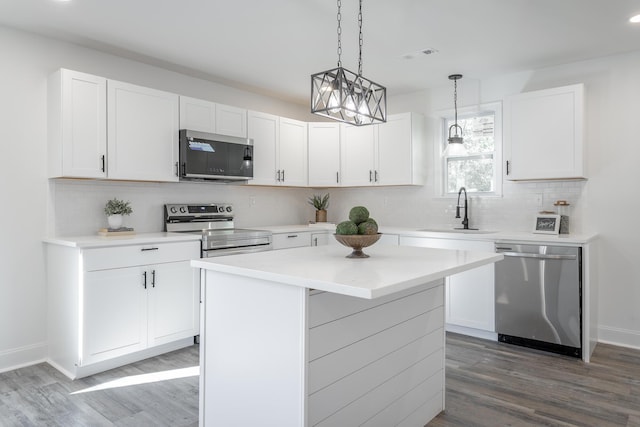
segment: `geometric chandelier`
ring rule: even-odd
[[[341,56],[342,51],[341,42],[341,0],[337,0],[338,10],[338,63],[336,68],[311,75],[311,113],[358,126],[386,122],[386,88],[362,76],[362,47],[363,43],[362,30],[362,0],[359,1],[359,12],[358,16],[359,30],[359,54],[358,75],[342,67]]]

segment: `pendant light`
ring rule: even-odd
[[[332,69],[311,75],[311,113],[358,126],[386,122],[386,88],[362,76],[362,48],[363,44],[362,29],[362,0],[359,1],[358,23],[359,27],[359,43],[358,74],[354,73],[342,67],[341,56],[342,51],[341,42],[341,0],[337,0],[338,14],[337,13],[338,55],[337,68]]]
[[[448,76],[449,79],[454,81],[454,116],[455,114],[454,124],[449,127],[448,132],[448,142],[447,147],[444,153],[445,156],[462,156],[467,154],[466,148],[464,146],[464,141],[462,135],[463,128],[457,124],[457,81],[463,77],[461,74],[453,74]],[[452,135],[452,130],[454,130],[454,135]]]

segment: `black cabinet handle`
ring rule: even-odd
[[[378,172],[377,169],[374,173],[374,182],[378,182],[379,180],[378,176]]]
[[[277,182],[280,182],[281,180],[280,176],[281,172],[280,170],[277,170],[277,179],[276,177]]]
[[[101,158],[101,171],[104,172],[105,172],[106,167],[105,160],[105,155],[102,155]]]
[[[339,183],[339,172],[336,172],[336,183]]]
[[[372,170],[370,170],[369,173],[369,181],[372,182]]]
[[[296,234],[292,235],[288,235],[287,238],[296,238],[299,236]]]
[[[175,163],[176,171],[176,176],[179,176],[179,162],[177,162]]]
[[[147,289],[147,273],[145,270],[143,273],[143,283],[144,289]]]
[[[282,182],[286,181],[285,180],[285,170],[282,170]]]
[[[510,161],[507,160],[506,163],[506,175],[508,176],[510,173],[509,167],[510,165]]]
[[[149,248],[141,248],[141,251],[145,252],[146,251],[155,251],[160,249],[157,247],[151,247]]]
[[[152,279],[151,283],[153,288],[155,288],[156,272],[155,270],[152,270]]]

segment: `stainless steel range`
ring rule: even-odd
[[[201,257],[210,257],[234,254],[264,251],[272,249],[272,232],[263,230],[240,229],[234,228],[233,215],[233,208],[231,204],[219,203],[215,204],[166,204],[164,209],[165,231],[170,232],[180,232],[202,234],[202,248]]]

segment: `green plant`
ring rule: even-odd
[[[329,199],[330,195],[328,192],[327,194],[323,196],[319,195],[314,195],[308,199],[308,203],[316,208],[316,210],[325,210],[328,208],[329,204]]]
[[[108,201],[105,206],[104,211],[107,216],[120,214],[123,215],[129,215],[133,212],[129,202],[126,202],[115,198]]]

